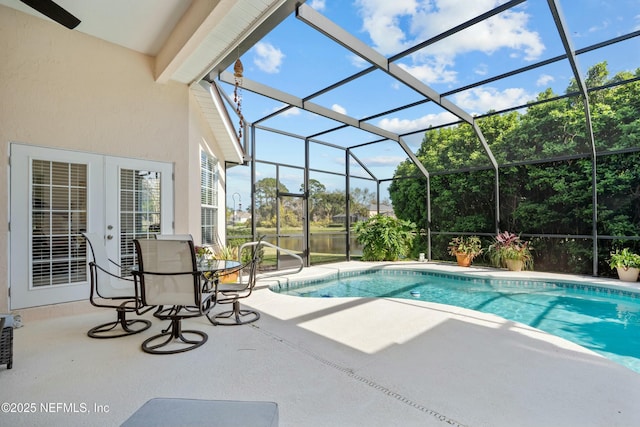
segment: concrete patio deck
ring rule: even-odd
[[[273,293],[266,288],[277,279],[264,278],[246,304],[262,312],[261,320],[251,325],[232,327],[214,327],[205,319],[186,320],[185,325],[207,331],[210,339],[201,349],[166,357],[142,353],[140,343],[164,326],[154,318],[151,329],[135,336],[109,340],[89,339],[85,332],[92,326],[111,319],[115,314],[106,309],[96,309],[89,313],[25,322],[25,326],[14,331],[14,367],[10,371],[0,366],[0,402],[6,402],[0,414],[0,426],[118,426],[146,401],[155,397],[275,401],[279,404],[280,426],[501,426],[640,426],[640,375],[574,344],[529,327],[486,314],[450,306],[401,299],[301,298]],[[331,273],[339,269],[361,268],[375,264],[353,262],[308,268],[293,276],[283,276],[280,281]],[[396,263],[393,267],[456,270],[455,266],[430,263]],[[473,266],[468,273],[487,271]],[[526,278],[540,273],[519,273]]]

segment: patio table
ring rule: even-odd
[[[241,262],[230,260],[206,260],[208,261],[201,262],[197,264],[197,270],[202,276],[205,282],[206,288],[202,291],[213,290],[211,284],[213,283],[226,271],[234,269],[240,266]],[[138,265],[134,265],[129,268],[130,272],[135,275],[139,273]]]

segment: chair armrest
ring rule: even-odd
[[[121,265],[111,259],[108,259],[109,262],[114,265],[121,269],[124,268]]]
[[[194,275],[199,276],[203,273],[197,270],[193,271],[177,272],[157,272],[146,270],[138,270],[134,272],[132,272],[132,274],[137,275],[157,275],[161,276],[182,275]]]
[[[94,267],[105,273],[110,276],[115,278],[127,281],[129,281],[133,282],[134,280],[131,278],[121,276],[114,274],[92,261],[89,263],[90,267]]]

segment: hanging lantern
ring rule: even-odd
[[[239,143],[242,138],[242,134],[244,126],[244,118],[241,111],[242,103],[242,91],[243,65],[239,57],[234,64],[234,79],[235,83],[234,88],[234,102],[236,105],[236,112],[239,118],[239,126],[237,138]]]

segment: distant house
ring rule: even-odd
[[[378,212],[377,206],[374,204],[370,204],[368,210],[368,217],[358,214],[351,214],[350,222],[352,223],[365,220],[369,217],[375,216]],[[379,212],[381,215],[386,216],[395,217],[395,215],[392,205],[382,204],[381,203]],[[346,214],[338,214],[331,217],[335,224],[339,223],[344,224],[346,220]]]
[[[346,214],[336,214],[338,215],[333,215],[332,218],[333,223],[338,224],[345,224],[346,222]],[[365,218],[358,214],[352,214],[351,213],[350,218],[351,223],[353,223],[363,220],[367,218]]]
[[[238,224],[243,224],[251,221],[251,214],[247,212],[240,211],[235,213],[235,223]]]
[[[380,204],[379,209],[379,214],[385,216],[395,217],[395,214],[392,205],[384,204]],[[376,204],[372,204],[370,205],[369,206],[369,217],[376,215],[378,212],[377,206]]]

